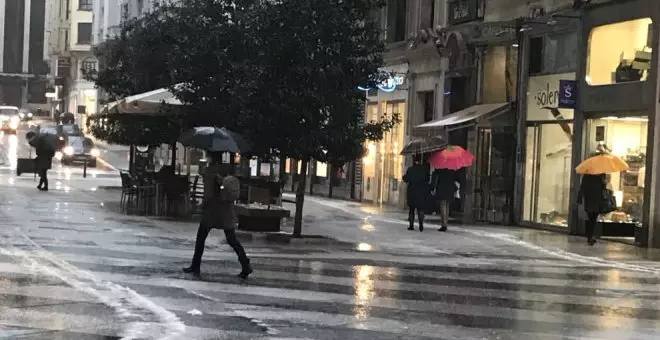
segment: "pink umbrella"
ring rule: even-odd
[[[454,146],[450,145],[444,149],[434,153],[428,158],[428,162],[436,169],[443,169],[456,170],[471,166],[474,158],[474,156],[468,151],[459,146]]]

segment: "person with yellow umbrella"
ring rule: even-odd
[[[597,242],[594,236],[594,231],[599,215],[609,213],[616,210],[617,205],[612,191],[607,188],[608,178],[608,174],[619,172],[627,171],[629,168],[626,162],[620,158],[609,153],[608,148],[604,145],[599,145],[597,153],[591,157],[585,160],[577,166],[576,173],[583,175],[578,196],[578,204],[581,204],[587,216],[586,225],[585,223],[587,241],[589,245],[593,245]]]

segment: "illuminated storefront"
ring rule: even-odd
[[[369,91],[368,101],[365,114],[365,121],[376,121],[383,118],[391,119],[394,114],[398,115],[401,122],[394,127],[391,131],[385,134],[383,140],[376,142],[369,142],[366,146],[367,152],[362,160],[361,169],[362,174],[361,183],[361,200],[378,204],[403,205],[405,200],[405,192],[402,183],[402,177],[405,170],[405,157],[401,156],[400,152],[406,141],[405,132],[405,127],[407,107],[407,64],[387,68],[385,71],[392,75],[390,81],[379,86],[377,90]]]
[[[578,106],[575,112],[573,147],[571,169],[599,149],[607,148],[613,154],[623,158],[629,165],[630,171],[608,175],[608,182],[617,200],[617,211],[602,217],[596,232],[604,237],[614,237],[628,240],[642,246],[660,246],[660,238],[652,236],[660,232],[659,228],[654,228],[654,201],[659,192],[656,188],[650,188],[654,174],[653,167],[655,155],[658,151],[650,140],[658,140],[658,136],[654,136],[658,100],[656,88],[657,80],[657,56],[652,52],[658,41],[657,30],[652,29],[660,10],[660,4],[653,0],[636,0],[589,7],[582,15],[582,43],[580,47],[582,58],[578,73]],[[577,203],[580,177],[572,171],[569,225],[571,233],[582,234],[584,226]]]
[[[575,78],[575,73],[564,73],[530,77],[528,82],[525,148],[524,193],[522,216],[522,221],[527,222],[568,227],[568,221],[570,194],[570,180],[572,169],[573,123],[574,112],[573,108],[559,108],[560,90],[566,90],[559,85],[567,80],[572,82]]]

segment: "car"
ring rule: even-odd
[[[83,136],[83,135],[82,131],[78,125],[74,124],[62,124],[57,126],[58,134],[64,136]]]
[[[18,107],[12,106],[0,106],[0,130],[6,133],[11,133],[15,134],[19,128],[20,122],[19,110]]]
[[[33,119],[33,113],[23,109],[19,111],[19,118],[23,121],[28,121]]]
[[[66,137],[66,143],[61,152],[61,162],[65,165],[71,165],[75,163],[87,163],[87,166],[92,167],[96,167],[97,163],[97,159],[100,155],[100,151],[94,146],[94,142],[89,138],[82,135],[70,135]]]

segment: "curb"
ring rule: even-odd
[[[236,235],[239,240],[243,242],[261,242],[283,244],[296,244],[319,245],[334,245],[332,244],[341,245],[346,244],[346,242],[341,242],[336,239],[320,235],[305,235],[301,238],[294,238],[291,233],[283,232],[261,233],[245,231],[236,229]]]

